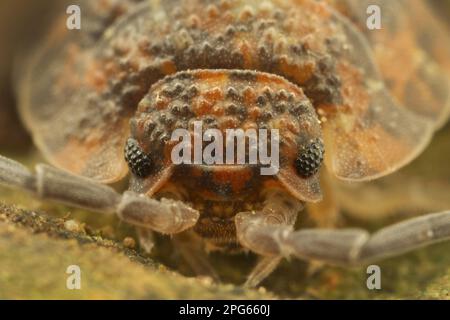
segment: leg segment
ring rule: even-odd
[[[252,288],[257,286],[260,283],[275,270],[283,258],[280,256],[263,256],[254,268],[247,278],[247,280],[244,285],[246,287]]]
[[[196,275],[206,276],[212,279],[217,282],[219,282],[219,277],[218,275],[209,261],[202,239],[190,230],[178,234],[173,237],[174,244],[176,245],[176,248],[180,253],[183,258],[192,269]]]
[[[149,229],[140,227],[136,228],[139,244],[141,249],[142,248],[143,249],[145,253],[149,254],[151,253],[155,243],[154,242],[154,238],[153,231]]]
[[[183,231],[195,225],[200,213],[180,201],[169,199],[156,200],[129,191],[121,195],[111,188],[96,182],[90,179],[74,175],[47,165],[37,165],[36,174],[32,174],[27,168],[12,160],[0,156],[0,184],[10,187],[23,189],[33,193],[39,197],[98,212],[110,214],[115,213],[125,222],[141,227],[151,229],[160,233],[171,234]]]

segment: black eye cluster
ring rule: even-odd
[[[132,139],[128,139],[125,148],[125,158],[132,173],[142,178],[147,177],[151,172],[152,166],[152,162],[148,155],[144,153],[138,144],[136,140]]]
[[[306,147],[302,150],[298,158],[296,159],[295,164],[297,171],[299,175],[306,178],[311,176],[317,173],[323,161],[324,153],[324,147],[323,143],[321,139],[317,139],[311,143]]]

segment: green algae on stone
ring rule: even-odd
[[[450,268],[448,268],[446,273],[429,283],[426,289],[416,297],[422,299],[435,299],[450,300]]]

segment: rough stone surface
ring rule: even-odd
[[[2,205],[0,209],[0,259],[2,267],[0,271],[0,299],[193,299],[226,299],[245,298],[249,299],[274,298],[263,290],[251,291],[229,285],[213,285],[209,279],[185,278],[175,273],[117,242],[105,239],[82,229],[75,231],[67,226],[63,219],[52,218],[37,213],[24,211]],[[67,290],[66,285],[67,277],[66,270],[69,265],[78,265],[81,269],[81,290]]]

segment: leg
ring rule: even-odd
[[[258,263],[254,268],[247,278],[247,280],[244,285],[246,287],[252,288],[257,286],[260,283],[275,270],[281,261],[282,257],[280,256],[275,256],[269,255],[271,256],[263,256]]]
[[[186,231],[178,234],[173,237],[173,240],[176,246],[180,253],[183,258],[197,275],[207,276],[211,278],[218,283],[219,277],[210,263],[207,256],[202,240],[190,230]]]
[[[145,253],[150,254],[154,246],[154,238],[153,231],[149,229],[140,227],[137,227],[136,229],[139,243],[140,247],[144,250]]]
[[[298,214],[303,208],[302,203],[286,194],[283,190],[275,189],[267,191],[265,195],[266,200],[263,208],[260,214],[261,221],[264,225],[271,226],[278,226],[283,225],[292,230]],[[261,239],[255,239],[252,234],[245,235],[237,229],[237,238],[244,247],[261,254],[263,256],[248,277],[245,286],[250,287],[255,287],[271,273],[278,265],[283,257],[276,250],[268,250],[263,253],[259,252],[256,247],[261,246],[265,248],[270,248],[274,244],[269,238]],[[236,216],[236,226],[239,227],[239,222],[241,217],[252,213],[241,213]]]
[[[110,214],[115,213],[125,222],[141,227],[151,229],[160,233],[171,234],[183,231],[193,226],[199,217],[199,213],[182,202],[168,199],[155,200],[129,191],[121,195],[109,187],[98,183],[90,179],[74,175],[46,165],[37,165],[36,174],[32,174],[27,168],[12,160],[0,156],[0,184],[26,190],[42,198],[64,203],[77,207],[84,208],[98,212]]]
[[[242,245],[261,255],[279,255],[286,256],[293,255],[301,259],[322,261],[330,264],[341,265],[357,265],[397,255],[428,245],[450,239],[450,211],[445,211],[407,220],[380,230],[371,236],[366,231],[359,229],[329,230],[322,230],[318,229],[293,231],[292,226],[285,224],[273,224],[267,223],[263,212],[241,213],[236,216],[237,236]]]

